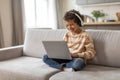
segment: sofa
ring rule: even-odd
[[[95,46],[96,53],[97,53],[94,59],[88,61],[87,65],[83,70],[75,72],[71,72],[61,71],[57,69],[50,67],[43,62],[42,58],[45,53],[46,53],[42,43],[42,41],[47,40],[63,40],[63,37],[66,31],[65,29],[49,30],[51,29],[36,29],[30,28],[29,30],[28,28],[26,32],[24,44],[19,46],[16,46],[5,48],[0,49],[0,80],[119,80],[120,78],[120,61],[119,63],[120,57],[120,35],[120,31],[116,30],[86,30],[91,36],[93,39]]]

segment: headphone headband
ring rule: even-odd
[[[78,18],[81,22],[82,27],[83,25],[83,21],[80,16],[76,13],[74,12],[69,12],[75,15],[77,18],[78,16]]]

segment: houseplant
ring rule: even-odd
[[[94,16],[92,17],[95,17],[95,21],[98,22],[98,18],[100,17],[104,17],[105,15],[105,13],[101,10],[94,10],[90,13]]]

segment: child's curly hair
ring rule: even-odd
[[[83,22],[84,16],[79,13],[79,11],[77,11],[73,9],[74,10],[67,11],[64,16],[65,17],[63,17],[65,21],[72,20],[74,20],[75,24],[76,22],[81,28],[83,26]]]

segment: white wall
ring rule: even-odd
[[[105,18],[103,19],[113,19],[117,20],[117,18],[115,14],[117,13],[115,12],[120,12],[120,4],[116,4],[106,5],[107,4],[99,5],[94,5],[84,6],[76,5],[76,0],[59,0],[61,1],[60,4],[60,5],[62,9],[62,18],[64,16],[65,12],[72,9],[76,9],[76,10],[80,11],[80,13],[88,15],[92,17],[93,17],[91,14],[92,11],[95,10],[103,10],[103,12],[105,12],[107,14]],[[65,27],[64,20],[63,22],[63,26]]]
[[[103,10],[103,12],[107,14],[105,18],[106,19],[113,19],[117,20],[116,13],[116,12],[120,12],[120,4],[111,4],[107,5],[109,4],[105,5],[107,4],[103,4],[101,5],[96,5],[82,6],[78,5],[77,8],[82,14],[86,14],[87,15],[92,16],[91,13],[93,10]]]
[[[75,0],[59,0],[60,4],[62,17],[64,16],[65,12],[72,9],[76,9]],[[65,24],[63,19],[63,28],[65,28]]]
[[[0,10],[1,22],[3,30],[4,40],[5,47],[11,46],[11,43],[12,39],[11,41],[12,31],[12,20],[11,7],[11,0],[0,0]]]

